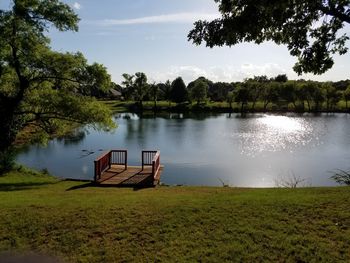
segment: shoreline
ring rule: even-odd
[[[350,108],[346,109],[339,105],[338,108],[330,110],[322,109],[315,110],[315,109],[309,111],[306,106],[304,110],[292,108],[291,105],[285,106],[279,106],[273,105],[264,110],[258,103],[257,106],[254,110],[247,108],[243,111],[240,110],[240,106],[236,103],[234,103],[232,108],[229,107],[227,102],[211,102],[204,104],[199,105],[186,103],[177,105],[173,102],[169,107],[168,102],[162,101],[158,102],[156,109],[151,101],[144,102],[142,109],[139,108],[134,101],[105,100],[101,100],[101,102],[108,106],[114,113],[148,113],[152,112],[155,113],[159,112],[182,113],[240,113],[244,114],[253,113],[271,113],[273,114],[290,113],[302,114],[307,113],[315,114],[328,113],[350,113]]]

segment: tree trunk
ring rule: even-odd
[[[244,108],[245,102],[242,102],[241,107],[241,112],[244,112]]]
[[[269,101],[265,101],[264,104],[264,111],[268,110],[267,109],[267,107],[270,102]]]
[[[255,107],[256,101],[253,101],[252,107],[252,111],[256,110],[255,109]]]
[[[0,132],[0,174],[7,171],[11,169],[14,163],[13,144],[16,138],[17,133],[21,129],[23,124],[22,120],[19,116],[15,115],[16,108],[16,103],[13,102],[13,100],[0,100],[1,107],[0,110],[0,121],[1,119]]]
[[[139,107],[142,112],[143,109],[143,101],[141,100],[139,100]]]
[[[317,112],[319,109],[319,102],[315,102],[315,111]]]

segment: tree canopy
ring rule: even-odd
[[[188,96],[188,91],[184,82],[182,78],[181,77],[177,77],[172,83],[171,86],[170,97],[171,95],[171,100],[177,103],[185,102],[187,100]]]
[[[188,34],[188,39],[199,45],[204,41],[208,47],[221,46],[225,45],[230,46],[243,42],[254,42],[259,44],[265,41],[273,41],[278,44],[282,44],[286,45],[291,55],[296,56],[298,60],[293,69],[299,74],[306,73],[322,74],[332,67],[334,63],[332,55],[337,54],[344,55],[348,50],[346,44],[350,37],[341,31],[345,24],[350,24],[350,0],[263,0],[213,0],[219,3],[219,7],[222,17],[211,21],[199,21],[195,22],[194,27]]]
[[[90,97],[100,91],[107,91],[111,86],[110,76],[102,65],[95,63],[89,66],[82,53],[62,53],[54,51],[50,48],[50,40],[45,34],[51,26],[61,31],[71,30],[78,31],[78,17],[68,5],[56,0],[49,1],[39,0],[33,0],[27,1],[13,0],[11,10],[0,10],[0,118],[1,122],[0,129],[0,159],[7,154],[20,130],[29,125],[37,127],[48,133],[54,132],[68,122],[88,123],[100,128],[109,128],[113,126],[109,110]]]
[[[207,83],[207,82],[204,81],[200,79],[199,79],[194,82],[194,86],[192,88],[190,92],[191,98],[197,101],[197,105],[199,105],[201,101],[203,101],[205,100],[207,96],[207,92],[209,87]]]

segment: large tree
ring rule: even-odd
[[[130,100],[133,99],[134,85],[134,75],[130,75],[130,74],[125,73],[121,75],[124,79],[122,82],[123,88],[122,93],[124,97],[126,100]]]
[[[324,94],[324,99],[326,103],[326,109],[327,111],[334,110],[335,107],[341,98],[341,92],[336,90],[334,86],[329,82],[327,82],[322,84],[321,88]]]
[[[171,100],[177,103],[181,103],[186,101],[188,98],[188,91],[184,82],[182,78],[180,77],[178,77],[172,82],[171,87],[171,93],[170,91]]]
[[[142,110],[143,104],[143,102],[144,98],[148,92],[149,85],[148,85],[147,81],[147,77],[145,73],[141,72],[137,72],[136,74],[135,72],[134,91],[134,97],[136,101],[138,101],[139,106]]]
[[[239,111],[244,112],[245,110],[245,106],[247,106],[250,98],[250,94],[248,86],[246,83],[243,83],[239,85],[238,86],[234,91],[235,101],[236,102],[241,104],[241,110]]]
[[[350,24],[350,0],[213,0],[219,3],[219,7],[222,17],[211,21],[199,21],[195,22],[194,29],[190,31],[188,38],[198,45],[204,42],[210,47],[227,45],[230,46],[243,42],[254,42],[259,44],[265,41],[273,41],[278,44],[286,44],[292,56],[296,56],[298,60],[293,69],[299,74],[306,73],[322,74],[333,66],[334,62],[332,56],[334,54],[345,54],[347,51],[346,42],[350,39],[347,35],[341,31],[345,24]]]
[[[198,105],[207,98],[207,93],[209,86],[206,82],[200,79],[199,79],[194,82],[194,85],[190,91],[190,94],[192,99],[197,101],[197,105]]]
[[[168,101],[168,105],[170,108],[171,104],[171,84],[169,80],[168,79],[165,83],[161,83],[157,84],[158,88],[163,97],[161,98],[164,99]]]
[[[84,124],[94,122],[96,127],[109,127],[113,126],[108,109],[87,95],[92,95],[99,87],[103,90],[110,85],[110,77],[103,66],[98,64],[88,65],[86,60],[81,53],[61,53],[54,51],[50,48],[49,39],[45,34],[49,28],[55,27],[60,31],[72,30],[77,32],[79,19],[69,6],[56,0],[13,0],[10,10],[0,10],[0,139],[0,166],[10,153],[17,134],[26,126],[31,125],[49,133],[55,132],[66,123],[76,122]]]

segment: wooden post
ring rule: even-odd
[[[125,151],[125,161],[124,159],[125,163],[125,170],[127,170],[127,151]]]
[[[94,164],[94,180],[96,183],[97,179],[97,171],[96,173],[97,168],[96,165],[97,167],[97,162],[95,159]]]

